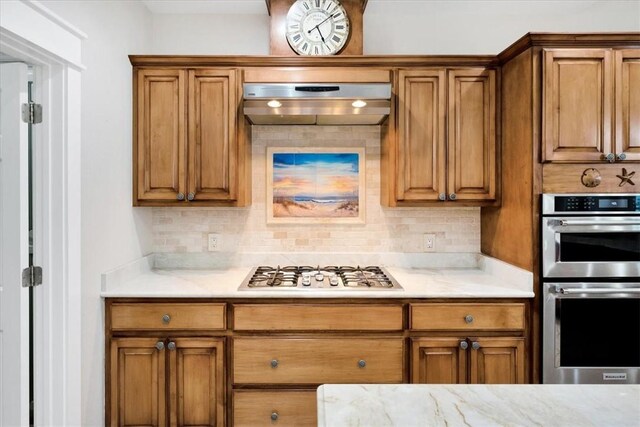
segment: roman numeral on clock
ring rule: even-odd
[[[337,43],[341,43],[339,42],[343,39],[341,38],[337,35],[333,35],[332,38],[333,41]]]

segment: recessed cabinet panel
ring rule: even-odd
[[[112,426],[164,426],[166,413],[165,406],[165,352],[156,348],[158,340],[153,338],[118,338],[111,341],[111,373],[110,377],[111,399],[110,418]]]
[[[496,131],[496,74],[495,70],[467,69],[467,70],[449,70],[448,159],[448,195],[455,194],[455,200],[494,200],[496,188]]]
[[[170,419],[172,425],[187,426],[208,426],[223,425],[224,421],[225,382],[223,365],[224,353],[223,339],[182,338],[174,340],[176,346],[175,350],[169,350],[170,395],[175,399],[170,407]]]
[[[186,81],[186,72],[181,70],[139,70],[136,75],[137,95],[136,127],[137,133],[137,161],[135,177],[137,181],[137,199],[153,201],[176,201],[178,193],[183,192],[186,186],[185,177],[185,159]]]
[[[475,339],[480,348],[470,350],[470,382],[481,384],[525,384],[525,365],[524,367],[525,355],[524,338],[514,338],[489,337]]]
[[[237,164],[236,119],[237,102],[235,70],[191,70],[189,74],[189,192],[193,194],[193,200],[234,200],[236,196],[236,170]]]
[[[455,384],[466,383],[466,369],[467,351],[460,348],[460,343],[464,339],[450,338],[414,338],[412,341],[412,374],[411,372],[412,383],[437,384]]]
[[[640,49],[627,49],[615,52],[615,66],[616,110],[615,114],[616,120],[615,151],[618,156],[624,154],[627,160],[640,161]]]
[[[397,196],[398,200],[438,200],[439,195],[445,191],[445,171],[446,151],[445,138],[445,70],[421,70],[419,71],[400,71],[399,76],[398,119],[398,130],[400,141],[398,146],[399,162]]]
[[[612,121],[612,71],[611,52],[606,49],[550,49],[544,51],[543,60],[543,134],[544,140],[543,161],[600,161],[606,155],[613,152],[611,135]]]

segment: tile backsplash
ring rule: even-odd
[[[436,252],[480,252],[480,208],[385,208],[380,206],[380,128],[376,126],[254,126],[252,131],[253,195],[252,205],[247,208],[153,208],[154,252],[198,253],[207,251],[207,233],[219,233],[221,237],[220,251],[227,252],[423,252],[423,233],[436,234]],[[347,225],[331,224],[266,224],[266,147],[366,147],[366,224]]]

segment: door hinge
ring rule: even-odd
[[[34,287],[42,284],[42,268],[38,266],[32,266],[25,268],[22,272],[22,287]]]
[[[30,124],[37,124],[42,122],[42,105],[32,102],[22,104],[22,118],[23,122]]]

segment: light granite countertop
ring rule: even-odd
[[[193,298],[336,298],[347,297],[372,298],[533,298],[533,279],[531,273],[497,260],[477,254],[452,255],[444,257],[412,259],[407,262],[396,262],[399,266],[386,266],[387,270],[404,288],[398,291],[380,290],[325,290],[311,291],[304,289],[282,290],[278,289],[239,291],[238,288],[250,271],[251,267],[216,265],[211,268],[196,269],[189,263],[190,269],[177,269],[175,260],[167,263],[165,258],[160,262],[152,255],[104,274],[102,278],[102,297]],[[288,258],[283,263],[281,259],[275,259],[270,264],[304,264]],[[352,264],[369,265],[361,259],[353,258]],[[262,265],[264,260],[258,260],[252,265]]]
[[[318,405],[318,427],[365,426],[371,427],[394,426],[403,427],[424,426],[502,426],[589,427],[597,426],[640,427],[640,385],[407,385],[329,385],[320,386],[317,393]]]

